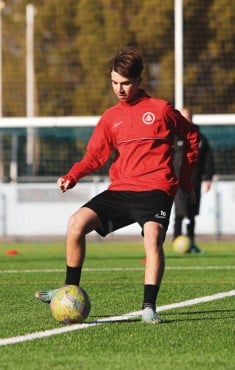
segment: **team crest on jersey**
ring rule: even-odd
[[[147,112],[143,115],[142,119],[145,124],[149,125],[154,123],[155,121],[155,115],[151,112]]]

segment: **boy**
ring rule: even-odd
[[[194,193],[190,178],[197,160],[198,146],[198,137],[197,128],[183,117],[167,101],[150,97],[140,86],[142,79],[143,64],[141,54],[136,48],[126,47],[117,53],[111,61],[110,68],[112,86],[119,103],[108,109],[104,112],[89,141],[86,154],[80,162],[76,162],[65,176],[59,178],[57,183],[61,191],[64,192],[74,187],[79,179],[103,166],[114,150],[116,155],[109,172],[111,182],[108,189],[90,200],[70,217],[68,224],[66,247],[66,258],[67,266],[65,284],[70,285],[79,285],[82,267],[85,258],[86,242],[86,235],[95,229],[102,237],[111,232],[134,222],[138,222],[142,230],[146,260],[144,283],[144,292],[142,321],[148,323],[160,323],[165,321],[156,314],[156,300],[163,276],[165,264],[163,246],[173,201],[178,187],[178,181],[174,171],[173,162],[173,144],[175,135],[182,137],[185,143],[180,185],[190,196],[194,201]],[[37,291],[36,297],[42,301],[49,303],[56,290]]]

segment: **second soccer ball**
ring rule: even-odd
[[[179,235],[181,236],[176,237],[174,241],[173,242],[173,248],[177,253],[182,254],[188,253],[192,245],[192,243],[189,237],[183,235]]]

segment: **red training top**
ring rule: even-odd
[[[189,122],[165,100],[150,97],[143,91],[142,97],[132,103],[120,102],[105,111],[99,121],[89,141],[86,154],[80,162],[76,162],[63,179],[71,181],[70,187],[74,186],[79,179],[103,166],[114,150],[115,157],[109,172],[111,182],[109,190],[145,191],[157,189],[165,191],[173,198],[177,190],[178,183],[173,166],[174,140],[175,134],[184,140],[184,154],[179,182],[182,189],[187,192],[193,189],[191,181],[191,176],[196,163],[198,152],[198,131],[196,126]]]

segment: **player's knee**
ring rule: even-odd
[[[80,216],[78,212],[77,212],[70,216],[68,223],[68,233],[70,234],[74,234],[78,237],[84,233],[84,226],[81,221],[82,221]]]
[[[158,246],[161,246],[163,243],[165,239],[165,234],[166,234],[164,226],[158,223],[153,222],[149,222],[144,225],[144,232],[145,238],[152,242],[154,244]]]

